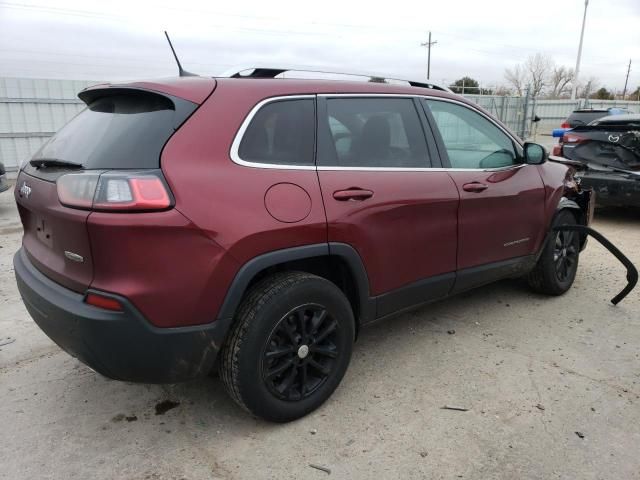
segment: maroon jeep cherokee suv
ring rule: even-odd
[[[213,78],[193,77],[92,86],[78,95],[88,106],[52,138],[20,170],[15,195],[24,229],[23,245],[14,257],[16,279],[27,309],[42,330],[67,352],[109,378],[143,382],[175,382],[203,376],[217,369],[231,397],[249,412],[274,421],[288,421],[312,411],[330,396],[346,372],[356,334],[363,325],[498,279],[526,276],[535,290],[558,296],[572,286],[585,236],[579,233],[551,230],[556,225],[588,224],[591,216],[590,192],[579,189],[568,166],[548,161],[544,149],[537,144],[523,143],[502,124],[468,100],[435,86],[267,78],[269,71],[258,70],[247,78]]]

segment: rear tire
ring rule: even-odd
[[[578,232],[559,231],[552,234],[534,268],[528,275],[528,282],[532,289],[538,292],[556,296],[561,295],[570,289],[575,279],[579,260],[580,240]],[[557,216],[553,223],[553,227],[560,225],[576,225],[576,220],[573,214],[567,210],[563,210]]]
[[[234,324],[221,353],[219,372],[229,394],[244,409],[257,416],[275,422],[287,422],[303,416],[319,407],[335,390],[344,376],[350,360],[355,331],[353,313],[348,300],[340,289],[330,281],[314,275],[300,272],[286,272],[273,275],[259,282],[249,291],[238,310]]]

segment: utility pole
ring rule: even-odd
[[[631,65],[631,59],[630,59],[626,76],[625,83],[623,91],[622,98],[624,100],[626,93],[630,71]]]
[[[582,50],[584,33],[586,20],[587,10],[589,0],[585,0],[585,3],[583,19],[578,52],[577,56],[573,86],[572,85],[571,99],[575,100],[576,96],[577,84],[578,82],[580,65]]]
[[[430,66],[431,50],[431,46],[436,44],[438,42],[436,41],[432,41],[431,38],[431,31],[429,31],[428,40],[428,42],[422,43],[421,42],[421,46],[425,47],[426,46],[428,51],[428,55],[427,68],[428,66],[427,75],[427,80],[431,79],[430,78]]]

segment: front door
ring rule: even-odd
[[[426,99],[424,103],[436,128],[436,133],[443,164],[449,167],[449,174],[457,186],[461,200],[458,221],[458,251],[457,270],[462,270],[528,256],[534,253],[544,230],[544,205],[545,193],[544,186],[536,166],[523,164],[521,147],[499,126],[475,108],[451,101]]]
[[[318,172],[328,223],[328,241],[350,244],[363,260],[369,279],[369,295],[377,297],[377,317],[383,316],[406,306],[446,295],[452,286],[455,277],[457,214],[459,196],[452,178],[444,171],[430,171],[431,158],[437,157],[433,138],[426,137],[421,118],[424,114],[418,101],[412,98],[376,96],[367,97],[323,96],[318,99]]]

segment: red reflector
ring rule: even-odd
[[[89,293],[86,295],[85,302],[88,304],[101,308],[114,311],[122,311],[122,307],[120,303],[115,299],[94,293]]]
[[[560,127],[563,128],[571,128],[569,123],[566,121],[564,121],[561,125]]]

